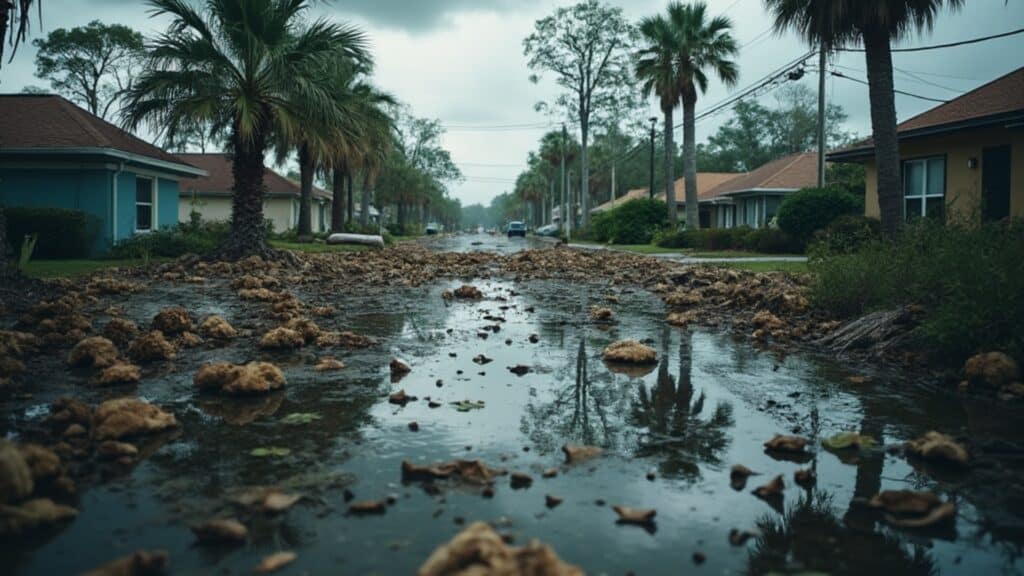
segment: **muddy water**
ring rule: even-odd
[[[1021,439],[1021,420],[997,405],[972,406],[895,374],[860,369],[873,380],[857,387],[846,382],[850,368],[821,357],[764,353],[721,332],[668,328],[660,301],[643,292],[618,291],[617,324],[595,327],[585,311],[613,291],[605,286],[477,280],[485,300],[445,305],[440,293],[458,281],[384,294],[377,290],[336,296],[339,318],[321,323],[326,328],[349,328],[381,339],[380,348],[334,354],[349,366],[337,374],[312,372],[318,350],[289,355],[258,353],[248,339],[229,349],[185,351],[174,363],[149,369],[135,392],[174,411],[183,427],[139,446],[150,455],[133,469],[88,468],[80,485],[79,517],[62,529],[2,544],[3,570],[18,574],[72,574],[140,548],[167,548],[175,574],[248,574],[261,556],[279,550],[295,550],[300,557],[283,574],[411,574],[438,544],[460,531],[460,522],[490,521],[521,544],[536,537],[591,574],[739,574],[815,570],[835,574],[986,574],[1019,572],[1024,505],[1019,484],[1020,461],[1010,456]],[[911,467],[904,459],[881,450],[842,458],[820,449],[799,462],[772,459],[760,446],[775,433],[799,433],[818,439],[842,431],[860,431],[892,445],[930,429],[972,437],[977,443],[1006,449],[966,476]],[[190,381],[199,363],[213,359],[267,359],[282,365],[289,381],[285,392],[245,400],[195,394]],[[958,502],[956,526],[929,532],[895,530],[857,503],[880,489],[933,489]],[[0,431],[10,437],[33,437],[52,397],[66,392],[94,400],[133,390],[99,391],[83,386],[88,375],[67,373],[51,357],[29,366],[40,377],[32,398],[6,399]],[[440,483],[430,489],[401,482],[400,461],[428,462],[477,457],[494,466],[533,475],[532,487],[513,490],[504,476],[490,499],[474,488]],[[140,323],[168,303],[187,303],[196,314],[223,313],[236,326],[256,325],[260,311],[236,303],[225,287],[163,287],[118,302]],[[225,496],[240,487],[271,484],[308,497],[281,516],[251,515],[228,504]],[[235,514],[250,527],[249,543],[239,547],[196,547],[188,527],[211,516]],[[599,354],[607,344],[626,337],[646,340],[659,351],[659,365],[622,374],[604,365]],[[657,508],[656,526],[649,529],[616,524],[613,505]],[[358,499],[397,498],[384,515],[371,517],[346,516],[345,490]],[[605,457],[572,467],[563,465],[560,447],[567,442],[605,446]],[[776,474],[786,475],[785,500],[768,504],[749,492]],[[738,492],[729,486],[728,470],[736,462],[763,473]],[[793,470],[812,466],[820,478],[812,491],[792,485]],[[414,370],[394,384],[386,367],[392,355],[406,359]],[[401,388],[420,399],[403,407],[388,403],[387,395]],[[728,534],[734,528],[760,532],[742,546],[729,545]],[[289,454],[275,459],[250,455],[257,447],[287,447]],[[296,413],[317,414],[317,421],[289,426],[283,418]],[[483,408],[460,412],[451,402],[484,401]],[[565,498],[557,508],[545,508],[546,493]],[[480,329],[498,323],[501,330],[481,339]],[[559,465],[558,477],[544,480],[541,471]],[[531,371],[519,377],[507,368],[528,365]],[[483,366],[471,361],[479,353],[494,359]],[[691,558],[698,551],[707,559],[698,567]],[[443,405],[430,409],[427,397]]]

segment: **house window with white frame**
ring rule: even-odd
[[[917,218],[929,217],[941,219],[944,215],[945,195],[945,157],[931,157],[904,161],[903,166],[903,183],[905,203],[905,216],[908,221]]]
[[[136,177],[135,204],[135,232],[148,232],[152,231],[154,222],[154,180],[150,178]]]

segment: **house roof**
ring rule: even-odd
[[[180,159],[206,171],[207,176],[180,180],[179,184],[180,196],[191,196],[193,192],[201,195],[220,196],[230,196],[234,185],[233,166],[231,155],[224,153],[182,153],[175,155]],[[265,167],[263,181],[268,196],[277,197],[299,197],[301,192],[300,184],[277,173],[269,168]],[[314,185],[313,198],[332,199],[332,194]]]
[[[76,155],[87,154],[116,157],[126,161],[154,165],[181,174],[201,174],[199,170],[171,154],[94,115],[59,95],[5,94],[0,97],[0,154],[9,155],[72,154]]]
[[[761,190],[794,190],[817,185],[817,152],[803,152],[793,154],[771,161],[752,171],[721,183],[706,194],[701,200],[708,200],[721,196]]]
[[[697,176],[698,196],[701,200],[709,198],[709,193],[715,188],[722,184],[742,176],[742,174],[736,173],[698,172]],[[595,207],[591,212],[602,212],[637,198],[647,198],[649,194],[648,188],[632,189],[620,197]],[[680,178],[675,181],[675,193],[677,205],[685,204],[685,178]],[[665,191],[656,194],[654,198],[665,201]]]
[[[923,112],[897,125],[897,132],[901,139],[941,132],[963,129],[1024,119],[1024,66],[972,90],[954,99]],[[869,138],[850,147],[829,154],[830,160],[854,159],[872,151],[874,147],[872,139]]]

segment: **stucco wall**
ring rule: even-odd
[[[977,221],[980,217],[983,165],[982,167],[983,148],[1006,145],[1011,145],[1011,195],[1010,212],[1013,217],[1024,218],[1024,131],[996,128],[969,131],[907,142],[900,142],[900,153],[903,160],[932,156],[946,156],[946,183],[945,198],[947,219],[966,219]],[[875,163],[872,159],[866,163],[866,182],[865,215],[871,217],[878,218],[880,213],[878,202]],[[977,159],[978,165],[975,169],[968,168],[968,161],[973,158]]]
[[[297,200],[286,198],[272,198],[264,201],[264,217],[272,220],[275,232],[282,232],[293,228],[298,208]],[[208,197],[198,197],[198,210],[202,215],[202,219],[208,221],[226,221],[231,219],[231,199],[227,197]],[[320,227],[318,201],[314,200],[312,207],[312,227],[315,232],[324,232],[330,230],[330,202],[325,203],[325,215],[324,226]],[[179,221],[188,222],[193,208],[191,196],[179,198],[177,216]]]
[[[113,231],[109,223],[110,197],[110,173],[101,169],[66,170],[10,169],[0,169],[0,204],[8,206],[47,207],[79,210],[96,217],[101,224],[93,248],[94,253],[103,252],[109,247]]]

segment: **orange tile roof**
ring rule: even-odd
[[[183,161],[203,169],[207,172],[208,176],[181,180],[179,186],[181,196],[190,196],[193,192],[211,195],[231,195],[234,182],[231,157],[225,153],[181,153],[176,155]],[[283,176],[265,166],[263,182],[267,195],[300,197],[300,184]],[[332,199],[332,194],[314,185],[313,196],[317,198]]]
[[[703,200],[709,198],[709,194],[715,187],[736,178],[743,174],[737,173],[697,172],[698,197]],[[622,196],[598,206],[592,211],[602,212],[633,199],[649,197],[648,187],[631,190]],[[677,204],[685,204],[685,178],[680,178],[675,181],[675,194]],[[654,196],[657,200],[666,201],[665,192],[661,191]]]
[[[719,196],[754,190],[794,190],[817,185],[817,152],[804,152],[789,155],[767,163],[748,173],[727,181],[709,191],[705,200]]]

